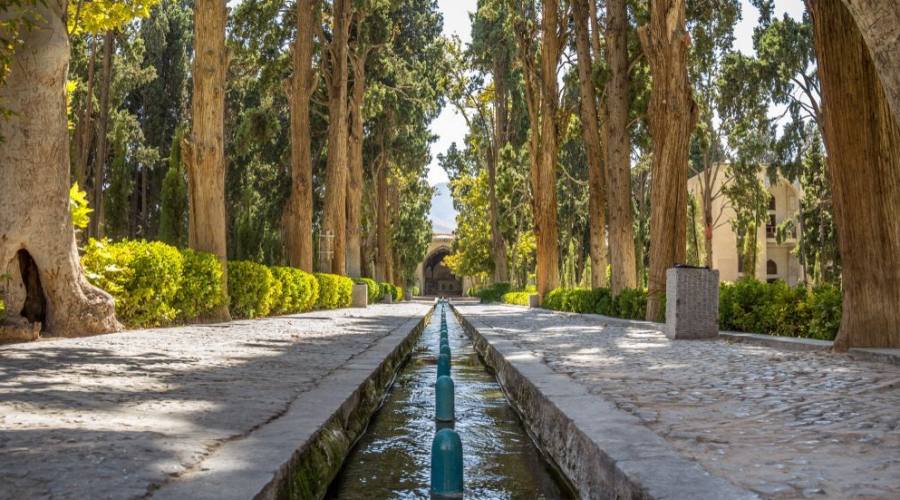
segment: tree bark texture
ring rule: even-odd
[[[384,159],[386,153],[382,150],[376,172],[376,249],[375,276],[377,281],[384,282],[390,280],[391,264],[392,258],[389,195],[389,165]]]
[[[606,276],[607,260],[604,245],[606,238],[605,230],[606,220],[605,211],[606,185],[604,171],[604,144],[600,132],[592,72],[593,65],[589,35],[589,15],[588,0],[573,0],[573,11],[581,103],[580,107],[583,137],[589,168],[589,252],[591,263],[591,286],[595,288],[606,287]]]
[[[364,124],[363,107],[366,87],[365,78],[365,48],[351,58],[354,76],[350,104],[349,163],[350,167],[347,185],[347,225],[346,266],[348,276],[358,278],[362,276],[361,252],[362,224],[363,168],[363,156]]]
[[[25,323],[25,319],[16,317],[25,312],[31,321],[41,321],[45,331],[62,336],[74,336],[110,332],[121,328],[115,317],[113,300],[110,295],[88,283],[82,272],[69,210],[70,163],[65,88],[69,58],[69,47],[65,21],[66,1],[49,0],[32,7],[27,14],[37,25],[21,34],[22,43],[15,53],[6,82],[0,89],[0,98],[12,115],[0,121],[0,134],[5,140],[0,149],[0,275],[8,273],[8,279],[0,280],[0,294],[7,305],[7,314],[12,321]]]
[[[608,0],[607,11],[606,49],[607,61],[610,71],[610,79],[607,89],[608,122],[606,127],[607,147],[606,155],[609,231],[609,250],[611,265],[611,292],[616,295],[626,288],[637,288],[635,247],[631,193],[630,141],[628,128],[629,96],[629,85],[627,40],[628,24],[625,0]]]
[[[543,0],[541,20],[541,75],[540,138],[541,146],[537,172],[532,176],[535,211],[534,215],[537,246],[537,290],[541,298],[559,285],[559,261],[556,181],[556,168],[558,152],[557,129],[557,97],[558,93],[557,70],[560,53],[560,41],[558,36],[559,10],[559,0]]]
[[[90,56],[88,60],[86,95],[79,117],[75,133],[74,166],[76,180],[81,188],[86,189],[86,179],[87,165],[90,148],[93,138],[93,99],[96,59],[96,37],[91,35]]]
[[[494,263],[493,281],[496,282],[509,282],[508,262],[505,242],[500,229],[499,220],[500,215],[496,190],[496,173],[500,158],[500,152],[507,142],[508,116],[507,110],[508,96],[506,81],[508,74],[508,63],[506,51],[499,50],[494,56],[493,65],[493,75],[495,91],[494,102],[494,111],[495,115],[494,126],[494,138],[487,163],[488,169],[489,200],[491,236],[491,252]]]
[[[841,351],[854,347],[900,348],[900,129],[879,76],[878,70],[848,9],[839,0],[818,0],[810,2],[814,23],[814,34],[823,99],[824,126],[833,196],[833,206],[841,254],[843,309],[840,331],[835,342],[835,349]]]
[[[226,6],[221,0],[195,0],[194,7],[195,36],[194,43],[192,117],[191,132],[182,140],[182,156],[187,167],[189,211],[189,246],[194,249],[215,254],[223,265],[223,279],[227,291],[227,264],[225,190],[224,131],[224,106],[227,60],[225,44]],[[227,320],[229,316],[226,305],[211,314],[210,320]]]
[[[685,259],[686,234],[687,184],[689,141],[698,117],[698,111],[694,101],[687,71],[687,60],[689,49],[689,38],[685,28],[685,0],[650,0],[650,21],[639,29],[639,36],[650,67],[652,83],[649,111],[650,130],[653,143],[653,157],[651,167],[650,264],[648,279],[648,297],[646,319],[654,321],[662,320],[662,302],[665,292],[666,270]]]
[[[103,52],[103,74],[100,89],[99,115],[97,137],[97,147],[94,160],[93,175],[93,200],[94,213],[90,220],[89,229],[90,235],[96,238],[102,238],[105,218],[104,188],[109,148],[107,139],[109,119],[109,95],[112,77],[112,58],[114,50],[115,36],[114,31],[107,31],[104,37]]]
[[[870,56],[878,74],[893,114],[895,122],[900,123],[900,3],[896,0],[842,0],[854,19],[859,30],[870,52]]]
[[[348,79],[349,75],[348,62],[348,42],[352,3],[348,0],[334,0],[333,5],[333,37],[328,51],[331,55],[330,76],[328,80],[329,104],[328,150],[327,157],[323,222],[323,232],[331,238],[331,252],[319,251],[319,271],[345,275],[346,212],[347,181],[349,175],[348,156]]]
[[[297,33],[292,55],[293,75],[289,87],[289,100],[291,115],[291,193],[287,203],[284,232],[287,257],[290,265],[307,272],[313,272],[313,200],[310,113],[310,99],[314,89],[315,82],[313,66],[313,34],[318,0],[298,0],[297,5]]]

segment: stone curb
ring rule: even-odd
[[[357,440],[366,430],[369,420],[379,407],[396,374],[409,355],[433,312],[433,307],[422,317],[411,318],[368,349],[322,380],[317,387],[303,394],[293,401],[286,413],[252,431],[249,435],[226,443],[194,468],[149,494],[152,498],[209,500],[246,499],[300,499],[323,498],[329,485],[342,467],[343,461]]]
[[[690,499],[700,500],[753,499],[758,496],[708,472],[698,464],[682,457],[661,437],[642,425],[637,417],[620,410],[604,398],[588,393],[585,388],[564,375],[554,372],[534,353],[520,348],[509,338],[477,320],[466,318],[464,312],[454,307],[454,311],[485,362],[494,371],[498,381],[521,416],[530,433],[575,488],[581,498]]]
[[[824,340],[794,337],[790,337],[731,331],[720,331],[719,337],[727,341],[743,343],[790,351],[817,352],[830,353],[834,355],[848,355],[851,359],[868,362],[888,363],[900,366],[900,349],[858,348],[851,348],[847,354],[837,353],[831,353],[833,342]],[[664,324],[640,320],[631,320],[606,316],[593,313],[579,313],[546,309],[540,308],[541,311],[556,314],[585,316],[596,319],[606,325],[647,328],[656,330],[664,334]],[[528,309],[527,306],[521,306],[514,304],[502,304],[498,305],[523,309]]]

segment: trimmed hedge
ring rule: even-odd
[[[382,300],[389,295],[392,299],[392,303],[398,301],[398,295],[402,293],[398,287],[388,282],[383,282],[379,284],[381,291],[381,296],[378,300]]]
[[[115,298],[117,319],[129,326],[140,327],[152,327],[171,323],[179,314],[175,298],[181,286],[183,278],[184,258],[177,248],[158,242],[149,242],[141,240],[130,240],[114,243],[108,241],[91,239],[87,245],[82,261],[86,277],[92,284],[105,290]]]
[[[317,279],[311,274],[295,268],[279,266],[275,266],[270,268],[274,278],[281,286],[281,293],[278,298],[273,304],[270,313],[275,314],[289,314],[309,311],[314,307],[318,299],[319,284]]]
[[[725,282],[720,284],[719,301],[720,329],[773,335],[834,340],[840,325],[841,315],[841,292],[835,285],[822,285],[808,291],[804,286],[791,287],[781,281],[767,283],[751,278],[745,278],[733,283]],[[627,289],[614,298],[608,289],[558,288],[548,293],[543,302],[543,308],[569,312],[602,314],[607,316],[641,320],[645,318],[647,295],[646,289]],[[502,295],[502,302],[527,306],[529,292],[511,292]]]
[[[482,303],[493,302],[498,302],[502,300],[503,295],[511,291],[511,283],[500,282],[480,287],[472,287],[467,293],[467,295],[480,298]]]
[[[351,306],[353,280],[347,277],[323,273],[316,273],[315,276],[319,284],[319,294],[316,306],[319,309],[330,309],[347,307]]]
[[[383,294],[380,285],[376,281],[369,278],[359,278],[354,281],[358,284],[363,284],[367,285],[367,300],[369,304],[373,304],[378,302],[383,296]]]
[[[282,290],[281,282],[276,280],[271,270],[264,265],[248,261],[228,261],[228,280],[230,300],[230,311],[233,318],[254,318],[268,315],[273,305],[281,300]]]
[[[185,321],[200,317],[223,305],[227,298],[222,286],[222,267],[217,257],[213,254],[184,249],[181,253],[183,260],[183,267],[181,285],[176,293],[173,304],[178,311],[178,319]]]

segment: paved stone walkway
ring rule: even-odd
[[[312,313],[224,324],[137,331],[78,339],[61,339],[0,347],[0,499],[65,498],[77,499],[136,498],[147,496],[162,483],[196,465],[226,442],[240,438],[286,412],[293,401],[412,318],[425,316],[429,305],[408,303]]]
[[[523,349],[541,356],[546,365],[636,416],[687,458],[697,461],[710,472],[768,498],[900,498],[900,366],[854,360],[846,356],[817,352],[791,352],[760,346],[719,341],[669,341],[657,328],[645,323],[605,323],[601,317],[558,313],[497,305],[459,305],[459,312],[502,333]]]

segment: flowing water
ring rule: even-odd
[[[459,433],[463,445],[465,497],[473,499],[572,499],[571,493],[556,480],[556,475],[525,432],[517,415],[506,399],[500,387],[479,359],[465,333],[448,306],[438,305],[431,322],[427,325],[408,362],[398,375],[383,406],[370,423],[369,429],[346,459],[344,467],[330,488],[327,499],[408,499],[429,497],[431,443],[436,430],[434,385],[436,378],[436,358],[439,351],[440,310],[446,308],[452,363],[451,375],[455,384],[455,430]]]

